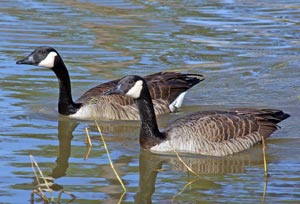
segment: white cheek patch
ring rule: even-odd
[[[48,68],[53,68],[54,66],[55,56],[56,58],[57,54],[56,52],[50,52],[45,59],[41,61],[38,65],[39,66],[40,66]]]
[[[135,99],[139,98],[141,93],[141,91],[143,87],[143,82],[144,81],[140,80],[135,83],[135,84],[125,95],[132,97]]]

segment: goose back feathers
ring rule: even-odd
[[[196,112],[173,121],[170,126],[166,128],[164,132],[160,132],[158,128],[150,95],[146,83],[143,78],[136,76],[128,76],[120,80],[117,86],[106,94],[121,94],[130,96],[135,98],[139,110],[141,122],[140,137],[140,144],[142,148],[157,152],[171,152],[175,149],[176,151],[197,154],[217,156],[225,156],[245,150],[262,140],[262,137],[267,138],[278,128],[277,124],[290,116],[279,109],[264,109],[244,108],[234,109],[227,111],[212,111]],[[141,89],[136,88],[137,84],[142,82]],[[133,94],[133,90],[137,91]]]
[[[159,115],[171,112],[175,112],[180,107],[183,100],[182,95],[185,95],[187,90],[202,80],[204,76],[195,74],[185,74],[174,72],[160,72],[151,75],[145,76],[146,82],[150,88],[150,93],[154,106],[155,114]],[[97,113],[97,117],[103,118],[129,120],[139,120],[139,115],[138,110],[134,101],[131,97],[119,95],[112,95],[108,96],[104,94],[117,85],[120,79],[108,82],[99,85],[89,90],[80,97],[76,102],[85,104],[86,108],[85,107],[76,114],[79,115],[83,112],[92,112]],[[179,106],[177,100],[179,100]],[[90,110],[86,110],[87,107]]]
[[[29,64],[49,68],[54,72],[58,79],[59,83],[59,90],[58,111],[60,114],[76,118],[85,119],[92,119],[96,118],[116,120],[138,120],[139,118],[138,110],[132,98],[126,96],[114,95],[108,96],[104,94],[118,84],[119,79],[101,84],[85,92],[78,100],[74,101],[73,100],[71,92],[71,86],[69,74],[65,65],[59,53],[52,47],[43,46],[36,48],[33,52],[23,59],[16,62],[18,64]],[[146,83],[148,84],[153,101],[155,112],[158,115],[176,111],[181,105],[186,91],[204,79],[203,75],[197,74],[185,74],[173,72],[160,72],[151,75],[145,76]]]
[[[229,111],[207,111],[194,113],[174,121],[165,131],[166,141],[151,147],[151,150],[156,151],[172,151],[174,147],[177,151],[195,153],[204,155],[223,156],[233,154],[248,149],[262,140],[262,137],[267,138],[279,127],[276,124],[290,116],[280,110],[272,109],[239,109],[233,109]]]

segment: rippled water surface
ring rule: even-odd
[[[299,62],[300,44],[300,4],[295,1],[155,1],[117,0],[113,1],[79,0],[17,1],[3,0],[0,7],[0,72],[1,76],[0,101],[1,120],[0,137],[0,203],[31,203],[44,203],[38,195],[31,196],[37,184],[31,165],[30,154],[34,157],[44,175],[53,178],[52,183],[54,201],[58,202],[59,193],[62,189],[77,197],[71,203],[196,203],[300,203],[300,140],[299,136],[300,106]],[[98,84],[129,74],[144,75],[160,71],[179,71],[189,73],[200,73],[206,75],[207,79],[191,89],[179,113],[159,117],[159,125],[163,128],[174,118],[196,110],[221,109],[236,107],[252,107],[279,108],[291,114],[290,118],[280,124],[281,128],[267,141],[267,159],[270,178],[265,183],[261,144],[237,155],[222,158],[182,155],[183,159],[200,177],[192,175],[175,156],[156,155],[140,150],[138,142],[139,123],[116,121],[108,122],[98,121],[107,144],[116,170],[124,182],[127,192],[122,198],[123,190],[111,168],[94,121],[75,121],[57,115],[58,82],[51,70],[31,66],[15,65],[16,60],[21,59],[39,45],[50,45],[56,48],[63,58],[70,72],[74,98],[78,97],[86,90]],[[85,127],[89,130],[93,145],[89,150],[85,142]],[[63,192],[60,202],[67,203],[73,198]]]

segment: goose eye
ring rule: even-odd
[[[134,82],[135,81],[131,80],[129,82],[130,85],[134,84]]]

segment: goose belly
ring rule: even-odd
[[[102,103],[99,103],[95,104],[88,104],[84,105],[74,114],[70,115],[70,117],[74,118],[90,120],[98,119],[107,120],[138,120],[139,116],[138,112],[136,108],[132,106],[127,106],[115,105]]]
[[[200,136],[196,139],[184,138],[183,134],[181,138],[175,138],[172,140],[167,140],[150,148],[150,151],[161,153],[171,153],[175,151],[178,152],[196,154],[214,156],[225,156],[240,152],[250,148],[252,146],[261,141],[261,135],[257,132],[247,136],[219,142],[215,142],[209,141],[205,139]]]
[[[112,120],[139,120],[139,113],[136,105],[135,104],[127,105],[123,105],[113,102],[108,102],[103,99],[103,98],[99,98],[94,102],[89,102],[85,104],[74,114],[70,115],[70,117],[75,118],[89,120],[97,119]],[[157,115],[165,114],[170,112],[168,107],[168,103],[165,101],[159,99],[153,101],[154,105],[155,113]]]
[[[70,116],[71,118],[84,119],[92,119],[97,118],[97,114],[98,115],[95,111],[92,110],[93,107],[90,105],[84,105],[86,106],[82,106],[75,114],[71,114]]]
[[[199,154],[200,152],[198,147],[192,142],[184,142],[179,140],[177,141],[173,141],[167,140],[150,148],[151,151],[156,152],[160,152],[164,153],[169,152],[175,152],[173,151],[180,152],[196,154]]]

